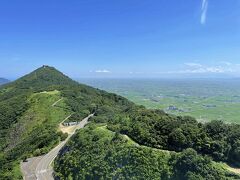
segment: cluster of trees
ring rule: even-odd
[[[121,133],[129,135],[133,139],[139,143],[147,146],[152,147],[179,152],[185,149],[189,148],[193,148],[199,153],[204,155],[208,155],[217,161],[222,161],[230,163],[236,166],[240,166],[240,150],[239,152],[240,144],[240,125],[232,124],[226,124],[221,121],[213,121],[205,124],[197,122],[194,118],[190,117],[172,116],[158,110],[158,111],[142,109],[137,110],[139,111],[132,111],[129,116],[129,119],[123,118],[122,122],[113,123],[109,127],[116,131],[120,131]]]
[[[56,127],[54,126],[49,126],[41,124],[42,125],[37,125],[25,138],[20,140],[15,146],[10,149],[4,149],[0,154],[0,179],[12,180],[13,179],[21,179],[21,174],[16,174],[13,172],[14,168],[20,169],[19,168],[19,162],[20,160],[24,160],[32,156],[38,156],[46,153],[58,144],[60,140],[66,139],[66,135],[62,133],[58,132],[56,132]]]
[[[177,154],[174,154],[171,160],[174,160],[172,161],[174,176],[173,174],[173,179],[176,180],[205,180],[205,179],[209,180],[213,180],[234,179],[238,179],[240,178],[238,175],[228,172],[220,166],[216,165],[214,165],[210,157],[208,156],[203,156],[198,154],[194,149],[190,148],[188,148]]]
[[[115,94],[109,93],[83,85],[79,84],[78,86],[71,86],[71,88],[66,88],[61,91],[61,93],[64,98],[67,105],[74,114],[72,116],[68,121],[79,121],[90,114],[93,113],[98,117],[93,119],[93,121],[104,122],[110,121],[115,119],[118,115],[123,116],[125,112],[129,111],[133,107],[136,105],[125,98],[122,97]]]
[[[5,148],[6,144],[6,137],[8,130],[9,129],[16,123],[18,118],[25,112],[28,106],[28,102],[26,101],[27,97],[28,96],[22,95],[18,95],[20,96],[15,96],[5,100],[0,100],[0,151],[1,151]]]
[[[114,133],[91,124],[90,126],[80,131],[67,145],[55,162],[55,167],[56,177],[60,179],[149,179],[182,180],[189,179],[193,180],[198,179],[208,179],[212,180],[227,179],[239,179],[239,177],[232,174],[229,174],[219,167],[215,166],[212,162],[209,157],[198,155],[196,151],[192,149],[185,149],[182,153],[166,152],[159,150],[154,150],[150,148],[139,146],[129,143],[127,139],[118,133]]]

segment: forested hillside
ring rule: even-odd
[[[240,156],[239,152],[240,138],[240,125],[232,124],[225,124],[220,121],[214,121],[204,124],[197,122],[194,118],[188,117],[175,116],[169,115],[157,110],[147,110],[143,108],[136,111],[132,111],[129,115],[129,119],[114,123],[114,121],[109,121],[109,128],[114,131],[119,131],[120,133],[129,135],[130,137],[140,144],[145,145],[151,147],[174,151],[179,152],[187,148],[192,148],[196,150],[199,154],[208,155],[214,160],[219,161],[223,161],[232,164],[236,166],[240,166]]]
[[[21,179],[21,175],[19,167],[20,160],[24,160],[28,157],[37,156],[46,153],[55,146],[58,142],[67,136],[57,131],[59,123],[63,121],[66,117],[72,114],[72,120],[79,121],[90,113],[94,111],[99,107],[103,107],[104,104],[108,104],[108,106],[113,106],[120,109],[125,107],[120,102],[118,105],[118,100],[130,104],[127,100],[113,94],[109,94],[105,92],[77,83],[61,73],[54,68],[46,66],[44,66],[10,84],[3,85],[0,89],[0,162],[0,179]],[[52,104],[60,99],[63,99],[57,105],[53,107]]]
[[[223,179],[239,179],[238,175],[234,175],[227,172],[221,167],[216,164],[212,163],[210,157],[198,155],[196,151],[192,149],[185,149],[182,153],[178,153],[171,151],[164,151],[139,145],[126,136],[107,130],[106,126],[100,125],[91,125],[80,131],[68,144],[62,152],[56,162],[55,168],[56,174],[60,179],[131,179],[144,179],[154,180],[161,179],[165,180],[169,179],[174,180],[180,180],[189,179],[193,180],[200,179],[214,179],[218,180]]]
[[[205,124],[199,123],[191,117],[182,117],[169,115],[160,110],[149,110],[142,106],[138,106],[124,98],[120,96],[77,83],[52,67],[44,66],[10,84],[1,86],[0,93],[0,179],[21,179],[19,168],[19,162],[27,157],[36,156],[46,153],[67,136],[58,131],[58,126],[67,116],[72,115],[69,121],[79,121],[91,113],[96,113],[87,128],[78,132],[62,151],[60,156],[55,163],[56,176],[62,179],[187,179],[240,179],[237,175],[231,174],[218,163],[213,162],[224,162],[238,166],[240,162],[240,126],[227,124],[217,121]],[[52,105],[60,99],[62,100],[56,105]]]

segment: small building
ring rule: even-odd
[[[213,104],[204,104],[203,106],[206,108],[216,108],[217,106]]]
[[[172,105],[168,107],[168,110],[172,110],[175,111],[179,109],[175,106],[172,106]]]
[[[80,123],[78,122],[66,122],[62,124],[65,126],[71,126],[78,125]]]

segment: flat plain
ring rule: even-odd
[[[170,114],[183,115],[190,115],[203,122],[214,120],[220,120],[231,123],[240,123],[240,79],[234,79],[130,79],[80,79],[79,81],[95,87],[101,89],[121,95],[140,105],[144,105],[148,108],[155,108],[162,109]]]

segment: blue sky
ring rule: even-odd
[[[0,2],[0,77],[16,78],[44,64],[54,66],[70,76],[75,78],[86,77],[146,77],[197,76],[201,77],[210,76],[240,76],[240,0],[234,0],[117,0],[43,0],[39,1],[27,0],[8,0]]]

